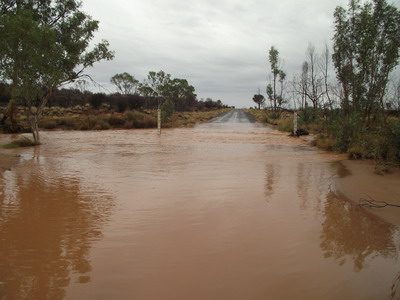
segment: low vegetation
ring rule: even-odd
[[[20,137],[14,141],[8,144],[3,145],[3,148],[8,149],[10,149],[22,147],[30,147],[38,145],[39,144],[35,142],[31,139],[25,136],[22,136]]]
[[[156,110],[128,110],[122,113],[116,112],[109,104],[102,104],[99,108],[95,109],[88,105],[84,106],[75,106],[70,108],[56,107],[48,107],[44,109],[44,114],[43,118],[39,124],[41,129],[46,130],[97,130],[120,129],[132,129],[157,128],[157,114]],[[187,112],[174,112],[170,107],[166,114],[162,114],[162,128],[191,127],[197,123],[209,120],[224,112],[228,111],[230,108],[224,108],[208,110]],[[23,132],[30,132],[25,115],[22,113],[23,107],[19,107],[18,111],[22,111],[16,114],[16,120]]]
[[[366,129],[360,129],[358,122],[345,122],[340,111],[327,111],[317,110],[317,114],[312,114],[313,110],[307,109],[298,111],[298,128],[314,134],[315,138],[311,145],[330,151],[336,151],[342,153],[348,153],[350,159],[373,159],[387,164],[400,165],[400,114],[396,112],[386,111],[386,123],[380,126],[371,127]],[[246,110],[253,115],[258,121],[266,123],[281,131],[289,132],[293,131],[293,111],[283,111],[278,113],[272,110],[266,110],[250,109]]]
[[[258,93],[252,98],[258,107],[270,107],[266,110],[250,111],[261,121],[274,125],[278,129],[289,132],[293,130],[293,113],[283,108],[288,107],[295,107],[298,112],[298,129],[315,133],[316,139],[313,144],[324,149],[347,153],[351,159],[374,159],[389,164],[400,165],[400,81],[399,77],[400,39],[400,11],[397,7],[385,0],[368,1],[352,0],[347,7],[337,6],[334,12],[334,29],[332,53],[328,46],[319,54],[312,44],[308,46],[305,59],[301,64],[301,73],[294,74],[292,81],[288,82],[279,51],[272,45],[268,54],[271,72],[268,77],[269,82],[266,87],[267,98]],[[336,78],[332,79],[330,67],[335,67]]]

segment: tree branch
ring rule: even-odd
[[[400,205],[389,203],[379,200],[375,200],[371,198],[367,199],[363,198],[360,198],[359,202],[359,206],[363,207],[376,208],[381,208],[389,206],[392,207],[396,207],[400,208]]]

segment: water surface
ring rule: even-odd
[[[248,123],[238,110],[231,115],[190,129],[164,130],[160,137],[155,130],[126,130],[95,132],[47,132],[42,134],[43,146],[22,151],[23,162],[15,169],[4,173],[0,183],[0,299],[292,299],[397,299],[399,278],[399,231],[397,227],[367,213],[360,208],[335,196],[333,182],[338,173],[340,157],[311,148],[303,141],[255,123]]]

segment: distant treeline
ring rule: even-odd
[[[158,109],[158,99],[153,97],[147,97],[136,94],[124,94],[116,93],[108,95],[104,93],[95,93],[88,91],[83,92],[78,89],[70,88],[62,88],[54,91],[46,106],[49,107],[55,106],[64,107],[72,107],[78,105],[90,104],[93,108],[97,108],[103,104],[108,104],[116,111],[121,113],[130,110]],[[176,98],[171,99],[175,105],[175,111],[185,111],[204,110],[224,108],[228,107],[219,100],[215,101],[210,98],[198,100],[195,96],[191,96],[184,98]],[[4,83],[0,83],[0,105],[7,106],[11,98],[9,86]]]

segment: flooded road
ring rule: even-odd
[[[333,182],[338,173],[340,157],[310,148],[305,142],[250,121],[242,111],[234,111],[193,129],[164,130],[160,137],[155,130],[127,130],[92,132],[46,132],[42,134],[43,145],[39,148],[23,150],[21,164],[13,170],[4,172],[0,182],[0,299],[241,299],[396,299],[400,297],[399,229],[352,204],[335,196]]]

